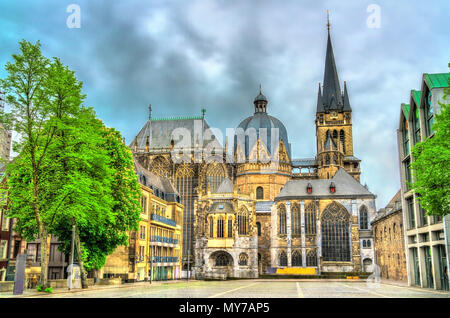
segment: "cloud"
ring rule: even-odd
[[[148,104],[153,104],[153,117],[199,115],[202,107],[207,109],[206,117],[209,125],[223,129],[237,126],[241,120],[253,114],[253,101],[260,83],[269,101],[268,112],[282,121],[288,130],[294,158],[315,156],[315,135],[314,120],[318,82],[322,81],[326,46],[325,10],[330,9],[332,39],[340,81],[347,81],[353,113],[355,155],[362,160],[362,179],[377,196],[377,208],[383,207],[399,188],[396,136],[400,104],[409,100],[409,90],[419,88],[422,73],[446,72],[449,48],[448,36],[449,22],[446,15],[450,6],[447,1],[436,1],[432,7],[424,1],[378,1],[381,11],[381,29],[367,28],[367,8],[373,1],[328,1],[323,4],[313,1],[286,0],[282,2],[273,0],[227,1],[144,1],[140,0],[116,1],[75,1],[80,5],[82,17],[81,29],[67,29],[66,24],[66,7],[74,1],[49,0],[45,2],[5,0],[0,5],[1,49],[0,62],[3,66],[17,50],[17,42],[23,38],[33,41],[40,39],[46,56],[59,56],[84,83],[87,104],[95,108],[99,117],[108,125],[119,129],[129,142],[146,121]]]

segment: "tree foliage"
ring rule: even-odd
[[[426,210],[428,215],[445,215],[450,213],[450,107],[448,102],[441,103],[440,114],[436,114],[433,126],[435,133],[433,137],[417,144],[412,148],[412,152],[414,159],[412,166],[414,181],[410,187],[419,195],[421,206]],[[448,100],[450,93],[449,89],[446,89],[443,100]]]

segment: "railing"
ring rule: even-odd
[[[151,214],[151,220],[152,220],[166,224],[171,226],[176,227],[176,223],[175,221],[159,215],[155,214]]]
[[[153,258],[153,262],[156,263],[177,263],[178,261],[178,257],[170,257],[154,256]]]
[[[178,244],[178,239],[169,238],[167,237],[163,237],[158,235],[154,235],[150,237],[152,242],[157,242],[173,244]]]

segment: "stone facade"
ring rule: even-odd
[[[400,190],[397,193],[384,209],[379,210],[376,217],[372,222],[374,236],[375,258],[375,262],[379,269],[381,278],[403,281],[407,282],[406,260],[404,234],[403,229],[403,216],[401,206],[401,195]],[[367,246],[368,242],[361,242]]]

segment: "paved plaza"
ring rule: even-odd
[[[70,298],[82,298],[86,297],[93,298],[209,298],[450,298],[450,293],[442,291],[382,283],[378,284],[369,284],[364,280],[354,281],[338,280],[321,280],[317,281],[305,280],[268,280],[257,279],[251,280],[209,281],[195,281],[157,282],[151,285],[147,283],[126,284],[119,286],[94,287],[84,291],[67,292],[66,290],[57,290],[52,294],[37,293],[33,291],[28,291],[21,297]],[[3,293],[0,297],[13,297]]]

